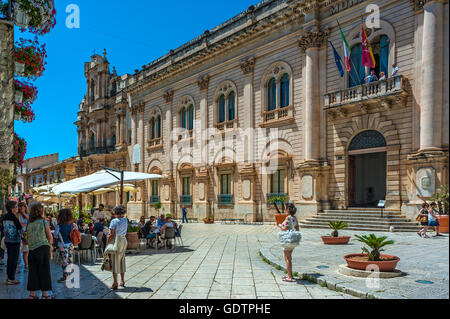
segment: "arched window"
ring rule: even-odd
[[[289,106],[289,80],[290,82],[289,76],[288,74],[284,74],[281,79],[280,82],[280,107],[283,108]]]
[[[360,133],[353,138],[351,142],[348,151],[367,149],[382,147],[385,147],[387,144],[385,139],[383,135],[377,131],[373,130],[367,130]]]
[[[218,114],[218,123],[221,123],[225,121],[226,120],[225,117],[225,97],[222,93],[219,98],[218,101],[218,107],[219,105]]]
[[[228,96],[227,98],[228,110],[228,121],[231,121],[235,119],[235,94],[233,90]]]
[[[194,122],[194,108],[192,104],[188,106],[188,130],[193,130]]]
[[[388,71],[389,69],[389,46],[390,42],[388,36],[382,35],[370,40],[371,45],[375,60],[375,66],[374,70],[377,77],[379,78],[379,73],[384,72],[387,78],[389,75]],[[351,52],[351,70],[349,78],[349,87],[360,85],[365,83],[365,68],[362,64],[362,47],[361,43],[360,43],[352,47]]]
[[[90,146],[91,150],[95,149],[95,134],[93,133],[92,132],[90,142]]]
[[[117,92],[117,86],[115,81],[113,81],[111,85],[110,96],[115,96]]]
[[[357,86],[362,84],[364,83],[365,73],[365,67],[361,65],[362,61],[362,47],[361,43],[356,45],[351,49],[351,71],[349,74],[349,87]]]
[[[187,128],[186,125],[186,111],[185,107],[183,107],[180,112],[180,121],[181,127],[185,129]]]
[[[91,80],[90,91],[90,101],[93,102],[95,98],[95,84],[94,80]]]
[[[267,101],[268,111],[271,111],[276,109],[276,82],[275,78],[272,78],[268,81],[267,86]]]
[[[161,117],[162,116],[158,115],[156,121],[155,126],[156,124],[156,138],[161,138]]]
[[[155,119],[152,117],[150,121],[150,138],[153,139],[155,138]]]

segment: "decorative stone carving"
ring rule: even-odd
[[[138,105],[137,111],[140,113],[143,113],[145,110],[145,102],[140,102]]]
[[[301,182],[302,188],[302,195],[304,199],[311,199],[313,196],[313,179],[312,175],[304,175],[302,178]]]
[[[201,182],[200,184],[199,182],[199,189],[198,187],[199,193],[199,198],[200,200],[204,200],[205,198],[205,183]]]
[[[368,113],[370,108],[369,109],[369,105],[361,103],[360,102],[360,106],[359,104],[360,109],[363,114],[367,114]]]
[[[164,197],[166,201],[170,200],[170,196],[169,185],[165,185],[164,188]]]
[[[243,182],[242,186],[243,188],[243,198],[246,200],[250,200],[251,196],[251,183],[249,179],[245,179]]]
[[[417,195],[420,197],[430,197],[434,195],[435,191],[435,169],[430,167],[431,168],[423,168],[418,170],[416,175]]]
[[[174,94],[174,90],[171,89],[167,91],[163,94],[163,98],[164,98],[166,103],[172,103]]]
[[[256,60],[255,56],[244,60],[241,65],[241,69],[244,74],[245,75],[253,73],[254,71]]]
[[[318,48],[322,46],[327,39],[330,33],[330,29],[328,28],[324,30],[320,30],[316,28],[314,31],[307,31],[304,35],[300,37],[298,44],[300,48],[301,48],[303,52],[310,48]]]
[[[207,75],[206,75],[202,77],[197,81],[198,87],[199,85],[200,90],[206,90],[208,88],[209,84],[210,77]]]
[[[410,3],[414,6],[414,10],[417,11],[423,9],[424,5],[428,2],[430,1],[428,0],[410,0]]]

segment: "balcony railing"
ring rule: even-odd
[[[148,148],[152,149],[153,148],[157,148],[161,146],[162,146],[162,137],[158,138],[156,138],[148,140]]]
[[[268,204],[270,202],[268,201],[274,197],[284,197],[289,195],[285,193],[267,193],[266,196]],[[276,202],[279,205],[281,205],[281,203],[278,199]]]
[[[264,126],[273,123],[277,123],[281,122],[290,121],[294,119],[294,115],[293,113],[294,109],[293,105],[282,108],[278,108],[274,110],[268,111],[263,112],[262,117],[262,122],[261,126]]]
[[[395,77],[349,88],[330,93],[325,94],[325,99],[324,108],[328,109],[369,100],[379,98],[400,94],[406,92],[405,83],[406,78],[400,75]]]
[[[233,205],[233,195],[231,194],[218,194],[217,197],[218,204],[223,205]]]
[[[107,154],[112,152],[115,150],[115,146],[109,146],[105,147],[98,147],[93,149],[85,150],[82,149],[80,152],[80,156],[84,157],[87,156],[97,154]]]
[[[233,129],[237,127],[237,119],[233,119],[235,120],[220,122],[222,123],[216,123],[215,126],[218,130]]]
[[[192,204],[192,196],[190,195],[180,195],[180,204],[185,204],[189,205]]]
[[[150,198],[150,204],[155,204],[159,202],[160,202],[160,198],[159,195],[151,195]]]

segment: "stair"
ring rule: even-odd
[[[318,228],[329,229],[328,221],[345,221],[348,225],[347,230],[373,231],[388,232],[393,225],[394,229],[394,232],[418,232],[422,227],[415,222],[413,222],[408,219],[399,211],[389,211],[373,208],[350,208],[346,210],[325,210],[310,218],[300,221],[300,226],[306,228]]]

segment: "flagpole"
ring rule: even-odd
[[[352,65],[355,70],[356,75],[358,79],[358,81],[360,85],[362,84],[361,81],[360,76],[359,78],[358,70],[354,64],[354,63],[351,57],[351,51],[350,53],[350,59],[349,59]],[[338,24],[339,29],[342,30],[342,29],[339,23],[338,19],[336,19],[336,20]],[[348,71],[346,72],[350,74]],[[354,81],[353,77],[352,80]]]

